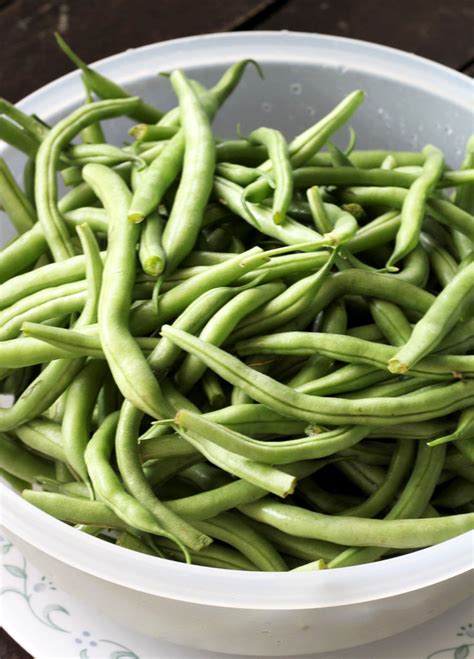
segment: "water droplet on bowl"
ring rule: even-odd
[[[292,94],[296,95],[300,95],[302,92],[302,85],[299,83],[294,83],[290,85],[290,90]]]
[[[263,102],[261,105],[261,107],[262,111],[267,112],[267,113],[271,111],[273,106],[269,103],[267,102]]]

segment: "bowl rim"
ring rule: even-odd
[[[398,557],[371,564],[314,573],[270,573],[231,571],[185,564],[144,555],[109,544],[66,525],[31,505],[5,485],[0,484],[0,497],[3,513],[1,522],[5,529],[47,554],[65,564],[99,578],[140,592],[171,599],[213,606],[272,610],[314,608],[345,605],[391,597],[422,588],[459,576],[471,569],[474,532],[469,532],[441,544]],[[330,66],[344,66],[344,58],[350,53],[351,69],[360,69],[379,75],[382,69],[385,77],[402,79],[405,84],[427,89],[433,94],[446,98],[456,98],[459,107],[471,108],[471,83],[468,77],[441,64],[392,48],[349,38],[289,31],[255,31],[194,36],[160,42],[125,51],[93,63],[97,69],[124,84],[135,80],[138,70],[142,78],[154,76],[160,59],[168,67],[170,54],[173,68],[191,62],[193,67],[213,64],[219,48],[219,64],[250,55],[263,62],[311,62],[316,56]],[[82,92],[79,73],[74,71],[40,88],[17,104],[26,111],[49,114],[78,101]]]

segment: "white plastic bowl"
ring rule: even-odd
[[[2,484],[2,523],[5,531],[25,555],[44,572],[52,574],[60,586],[132,628],[174,642],[210,650],[262,656],[285,656],[344,648],[390,636],[434,617],[467,597],[472,588],[473,532],[431,548],[373,564],[317,573],[295,574],[234,572],[186,565],[151,557],[119,548],[77,531],[38,510]],[[291,136],[329,110],[346,94],[357,87],[367,91],[367,102],[351,122],[358,134],[360,148],[414,149],[430,141],[443,149],[451,163],[459,162],[465,141],[473,126],[471,81],[457,72],[415,56],[377,45],[334,37],[283,32],[256,32],[215,35],[174,40],[129,51],[99,62],[97,69],[164,108],[173,106],[173,96],[166,81],[157,79],[156,72],[182,67],[205,83],[213,81],[228,64],[249,56],[261,62],[266,78],[262,83],[251,69],[216,121],[216,134],[233,136],[238,121],[244,132],[263,123],[280,128]],[[80,103],[83,93],[78,74],[72,73],[40,89],[19,104],[22,109],[54,121]],[[5,148],[6,158],[16,173],[21,174],[22,157]],[[123,140],[124,122],[112,123],[109,139]],[[5,241],[10,233],[4,220],[0,238]]]

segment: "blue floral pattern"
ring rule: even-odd
[[[6,587],[0,590],[0,597],[15,596],[22,598],[34,618],[49,628],[58,632],[71,635],[71,657],[76,656],[80,659],[93,659],[95,652],[100,651],[100,659],[141,659],[138,655],[120,643],[105,639],[96,639],[90,631],[84,630],[76,632],[72,629],[73,623],[70,613],[65,607],[58,603],[49,603],[45,604],[41,596],[51,591],[56,591],[54,584],[48,577],[43,576],[38,580],[31,580],[28,574],[28,565],[26,559],[21,556],[19,565],[12,556],[11,551],[15,547],[5,538],[0,535],[0,554],[2,558],[2,567],[15,581],[18,587]]]

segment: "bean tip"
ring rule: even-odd
[[[133,223],[139,223],[143,221],[145,217],[146,216],[142,213],[137,211],[130,210],[128,213],[128,220]]]
[[[402,362],[396,358],[391,358],[388,363],[388,369],[390,373],[397,374],[404,374],[408,372],[408,365]]]

